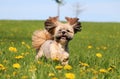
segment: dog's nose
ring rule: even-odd
[[[65,34],[67,32],[63,31],[62,30],[62,34]]]

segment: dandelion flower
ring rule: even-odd
[[[14,47],[9,47],[9,51],[13,52],[17,52],[17,49]]]
[[[22,45],[25,45],[25,42],[21,42]]]
[[[80,62],[80,65],[84,67],[88,67],[90,66],[86,63]]]
[[[66,73],[65,76],[67,79],[75,79],[75,74],[71,73]]]
[[[28,79],[28,76],[22,76],[22,79]]]
[[[26,53],[21,53],[22,56],[25,56],[31,53],[27,52],[24,52]]]
[[[89,44],[88,49],[91,49],[92,47],[92,45],[90,45]]]
[[[111,71],[112,71],[113,68],[110,67],[106,70]]]
[[[21,55],[17,56],[16,55],[15,59],[20,59],[25,58]]]
[[[111,71],[117,67],[113,65],[114,66],[111,66],[106,70]]]
[[[56,58],[51,59],[54,61],[59,61],[59,58],[56,57]]]
[[[0,70],[4,70],[7,69],[3,66],[5,65],[0,64]]]
[[[99,72],[104,73],[108,72],[107,71],[106,69],[100,69]]]
[[[64,67],[60,65],[59,66],[55,66],[55,70],[56,69],[60,70]]]
[[[64,68],[66,70],[71,70],[72,68],[73,67],[69,65],[65,65]]]
[[[53,73],[49,73],[48,76],[50,77],[54,77],[56,75]]]
[[[100,53],[96,53],[96,56],[99,58],[103,57],[102,56],[102,54]]]
[[[13,63],[13,68],[19,69],[21,67],[19,63],[15,63],[14,65]]]

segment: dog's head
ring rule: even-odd
[[[59,42],[66,41],[64,42],[71,40],[73,38],[74,34],[78,32],[79,31],[81,31],[81,23],[77,21],[80,20],[78,18],[74,18],[66,17],[65,18],[67,21],[67,23],[63,23],[58,21],[58,17],[48,17],[50,18],[46,20],[45,23],[45,28],[49,33],[53,35],[54,39]]]

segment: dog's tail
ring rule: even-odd
[[[38,30],[34,32],[32,36],[32,45],[35,49],[39,49],[43,43],[47,40],[53,39],[52,38],[52,37],[50,33],[46,30]]]

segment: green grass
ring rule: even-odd
[[[120,77],[120,23],[107,23],[83,22],[82,25],[82,31],[78,33],[74,36],[74,39],[70,42],[69,46],[70,52],[70,58],[69,63],[71,67],[72,65],[72,69],[68,70],[67,70],[63,68],[59,70],[55,68],[56,66],[60,65],[59,62],[54,62],[50,60],[47,60],[43,58],[38,61],[40,62],[36,62],[34,58],[36,54],[35,49],[32,48],[31,42],[31,38],[32,34],[35,30],[42,29],[43,29],[44,25],[44,21],[19,21],[1,20],[0,23],[0,79],[55,79],[53,78],[62,79],[66,79],[65,74],[67,73],[71,73],[75,75],[75,79],[119,79]],[[9,50],[10,47],[14,47],[18,50],[16,52],[12,51]],[[15,68],[14,69],[13,64],[18,63],[21,67]],[[99,53],[103,56],[101,57],[97,57],[96,54]],[[49,76],[49,73],[54,73],[54,76]],[[14,58],[18,56],[22,56],[24,58]],[[21,44],[24,42],[26,44]],[[103,69],[103,71],[99,70]]]

